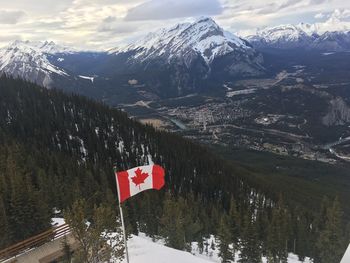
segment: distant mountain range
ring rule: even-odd
[[[55,79],[73,80],[78,79],[93,80],[93,76],[98,76],[104,79],[123,79],[124,83],[128,83],[128,80],[134,80],[161,96],[176,96],[198,91],[219,80],[263,75],[264,71],[262,55],[257,51],[246,41],[222,29],[211,18],[203,18],[191,23],[180,24],[168,29],[164,29],[148,34],[145,38],[125,47],[112,49],[107,52],[80,52],[56,45],[52,42],[27,42],[16,41],[7,47],[0,49],[0,71],[10,75],[26,79],[47,87],[56,86]]]
[[[350,31],[337,31],[320,33],[317,27],[313,25],[301,23],[297,25],[283,25],[267,28],[260,30],[254,35],[248,36],[247,39],[254,47],[259,49],[264,48],[264,49],[268,48],[287,49],[300,48],[324,51],[345,51],[350,50]]]
[[[244,78],[263,76],[266,72],[263,55],[259,51],[266,49],[292,49],[299,48],[326,51],[339,51],[350,50],[350,32],[345,31],[327,32],[319,34],[315,25],[304,24],[279,26],[258,31],[256,34],[243,39],[224,30],[210,18],[202,18],[192,23],[178,24],[170,28],[163,29],[150,33],[140,40],[123,47],[117,47],[105,52],[93,52],[81,51],[57,45],[52,42],[40,42],[16,41],[6,47],[0,49],[0,72],[28,80],[49,88],[56,87],[85,93],[93,88],[102,87],[109,90],[104,92],[95,92],[95,96],[99,93],[109,97],[116,87],[128,86],[137,87],[137,92],[141,90],[162,97],[174,97],[204,91],[222,89],[224,83]]]

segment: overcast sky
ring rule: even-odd
[[[114,47],[137,38],[155,29],[186,21],[191,21],[201,16],[212,16],[220,26],[234,33],[246,34],[255,30],[253,29],[288,23],[322,23],[331,27],[335,25],[345,27],[350,24],[350,0],[283,0],[277,1],[263,0],[56,0],[0,0],[0,47],[16,39],[25,40],[52,40],[59,43],[66,44],[80,48],[99,49]]]

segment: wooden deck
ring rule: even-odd
[[[20,242],[0,251],[0,262],[7,263],[12,263],[16,262],[21,263],[48,263],[53,261],[63,256],[62,248],[65,240],[68,243],[72,250],[74,250],[78,247],[71,233],[68,225],[64,224],[55,228],[50,229],[38,235],[32,237]]]

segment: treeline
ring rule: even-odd
[[[190,242],[202,242],[204,237],[215,234],[220,242],[220,255],[224,262],[228,262],[238,250],[242,252],[242,262],[260,262],[262,255],[268,256],[270,262],[284,262],[288,252],[296,252],[300,257],[311,256],[317,262],[336,262],[345,249],[348,240],[338,203],[325,201],[321,212],[315,212],[288,205],[287,200],[278,199],[276,192],[263,192],[246,178],[248,172],[241,167],[230,165],[204,148],[176,135],[158,131],[129,119],[124,113],[76,95],[67,95],[55,90],[47,90],[26,82],[2,76],[0,80],[0,231],[0,247],[4,247],[49,228],[53,208],[62,210],[72,205],[75,200],[84,198],[90,205],[104,203],[116,205],[115,179],[112,170],[114,163],[120,170],[148,163],[150,159],[166,168],[166,188],[158,192],[148,192],[127,201],[125,207],[129,233],[141,231],[151,236],[163,236],[169,246],[181,249],[189,249]],[[324,261],[327,255],[333,257],[332,261]]]

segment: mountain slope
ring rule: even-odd
[[[65,70],[54,65],[50,62],[49,57],[58,55],[59,54],[69,54],[74,52],[68,48],[59,46],[52,42],[40,42],[20,41],[16,41],[6,47],[0,49],[0,72],[4,73],[11,76],[18,77],[37,83],[46,87],[51,87],[53,84],[53,80],[55,77],[68,78],[69,74]]]
[[[336,31],[334,32],[326,32],[317,38],[312,44],[312,48],[319,49],[317,50],[334,51],[346,51],[350,50],[350,31],[346,32],[340,31]]]
[[[119,171],[152,161],[163,166],[166,171],[166,187],[161,191],[150,191],[136,196],[124,203],[127,229],[135,235],[140,231],[152,236],[161,235],[168,246],[183,250],[190,244],[214,233],[222,233],[223,228],[231,228],[231,222],[237,223],[230,242],[234,242],[247,259],[251,259],[248,250],[257,252],[259,257],[271,253],[281,253],[285,257],[289,257],[284,244],[289,244],[288,251],[292,251],[293,240],[312,247],[319,235],[324,229],[324,216],[314,217],[315,212],[302,209],[291,202],[276,201],[279,192],[268,186],[264,188],[259,186],[253,179],[262,175],[238,165],[225,162],[207,149],[173,134],[156,130],[149,126],[144,126],[129,118],[122,112],[75,95],[68,96],[56,90],[48,90],[23,81],[0,77],[0,84],[0,192],[0,225],[1,229],[0,246],[5,246],[45,230],[50,221],[50,215],[53,209],[63,210],[72,204],[76,199],[86,199],[91,208],[96,204],[105,203],[116,208],[116,197],[115,180],[112,167],[115,163]],[[301,245],[296,252],[302,256],[310,256],[314,250],[305,251]],[[267,231],[270,229],[281,229],[279,233]],[[318,226],[317,231],[310,228],[310,224]],[[283,220],[282,226],[272,225]],[[291,228],[289,226],[298,227],[298,233]],[[276,239],[276,244],[272,244],[267,241]],[[251,239],[253,229],[255,237]],[[339,244],[339,251],[344,244]]]
[[[263,60],[262,56],[249,45],[249,43],[225,31],[220,27],[211,18],[203,18],[191,23],[180,24],[168,29],[163,29],[149,34],[144,38],[126,47],[113,49],[108,52],[115,55],[113,59],[126,67],[116,69],[116,74],[128,74],[150,87],[161,95],[166,95],[175,96],[198,91],[209,82],[215,79],[218,82],[222,82],[234,78],[240,78],[250,76],[257,76],[262,74],[264,70],[262,66]],[[216,82],[216,87],[221,85]]]
[[[124,113],[77,96],[68,96],[54,90],[47,90],[25,82],[0,77],[0,117],[0,208],[4,201],[5,209],[0,209],[0,213],[5,212],[5,218],[14,218],[21,212],[20,219],[26,219],[20,225],[17,221],[9,220],[9,233],[17,233],[5,241],[12,242],[23,239],[45,229],[45,216],[38,219],[34,207],[39,207],[49,214],[51,209],[55,207],[61,210],[65,208],[78,198],[87,198],[93,203],[105,202],[112,199],[115,204],[115,181],[112,167],[116,163],[119,170],[153,162],[163,165],[167,171],[166,182],[167,186],[166,190],[184,197],[194,195],[199,199],[190,204],[194,205],[205,202],[205,207],[198,218],[206,218],[205,214],[218,202],[228,202],[232,194],[242,201],[242,208],[248,204],[241,197],[252,194],[252,188],[241,181],[240,174],[235,175],[234,169],[204,148],[172,134],[156,131],[152,128],[144,126],[128,118]],[[151,227],[156,218],[145,218],[137,206],[129,206],[129,216],[130,224],[137,221],[141,224],[147,223],[147,232],[157,234],[159,226]],[[152,200],[147,211],[155,211],[158,220],[161,216],[165,191],[161,191],[147,197]],[[24,197],[14,210],[10,200],[17,199],[12,189],[17,189],[17,182],[20,195]],[[43,224],[38,224],[39,230],[31,226],[33,219]],[[135,205],[142,200],[136,197],[133,201]],[[137,226],[131,225],[132,230],[137,232]],[[32,193],[38,198],[29,198]],[[231,193],[232,189],[236,189],[235,193]],[[215,226],[208,226],[208,230]]]

